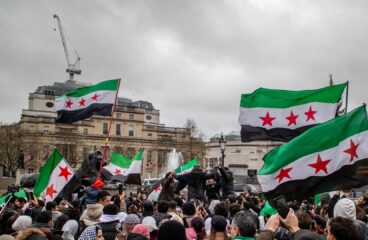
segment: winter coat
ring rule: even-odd
[[[85,211],[83,213],[80,218],[80,228],[81,232],[87,227],[91,226],[99,222],[99,218],[100,218],[103,212],[103,205],[99,204],[89,204],[91,205],[87,205],[87,207]]]
[[[220,198],[220,193],[221,183],[219,175],[215,173],[215,181],[217,181],[213,184],[208,184],[205,186],[206,194],[208,201],[211,202],[213,200],[219,200]]]
[[[234,180],[232,171],[223,169],[224,168],[221,168],[219,169],[221,174],[222,180],[222,193],[223,197],[228,197],[229,195],[233,195],[235,194],[234,187]]]
[[[168,178],[170,179],[163,179],[162,184],[162,189],[159,196],[158,200],[160,201],[164,200],[165,201],[173,201],[174,199],[174,183],[173,178]]]
[[[152,215],[152,216],[155,220],[157,227],[161,221],[165,219],[169,219],[172,217],[166,213],[163,213],[157,212]]]
[[[107,222],[100,222],[98,225],[101,227],[104,239],[107,240],[115,240],[116,235],[119,233],[120,233],[119,228],[121,228],[121,226],[119,222],[119,220],[115,220],[117,221]]]
[[[176,176],[176,178],[181,184],[179,185],[183,186],[188,185],[188,200],[195,199],[197,199],[201,201],[204,201],[204,195],[205,181],[212,178],[215,178],[215,173],[209,173],[207,174],[203,172],[200,168],[195,167],[190,173]]]

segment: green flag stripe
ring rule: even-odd
[[[194,167],[194,166],[198,165],[198,160],[195,158],[193,159],[189,162],[185,164],[184,165],[177,168],[175,170],[176,173],[180,173]]]
[[[368,130],[368,123],[366,113],[366,107],[362,106],[349,113],[312,128],[293,140],[286,144],[274,149],[264,157],[264,164],[258,174],[261,175],[265,175],[272,174],[279,170],[283,167],[306,155],[307,155],[325,150],[335,147],[343,140],[360,132]],[[335,131],[340,130],[342,131]]]
[[[19,198],[23,198],[27,199],[27,197],[26,193],[22,187],[19,191],[14,193],[15,196]],[[5,202],[7,197],[11,195],[9,194],[6,195],[0,198],[0,205],[4,204]]]
[[[131,164],[132,160],[128,157],[118,153],[114,152],[113,151],[112,156],[111,163],[121,168],[128,169]]]
[[[313,90],[294,91],[280,90],[260,88],[252,93],[248,94],[242,94],[241,98],[240,107],[245,108],[287,108],[304,104],[312,102],[335,103],[339,101],[344,90],[348,83],[344,83],[342,84],[336,85],[319,89]]]
[[[115,91],[118,89],[119,83],[119,79],[115,79],[113,80],[109,80],[101,82],[91,86],[79,88],[68,93],[62,96],[57,97],[55,98],[68,97],[80,97],[90,93],[97,92],[95,91],[108,90]]]
[[[51,174],[63,158],[61,154],[60,154],[56,148],[53,152],[45,164],[42,168],[39,175],[34,188],[34,193],[36,197],[39,197],[42,192],[44,191],[48,184]]]
[[[112,156],[111,163],[121,168],[128,169],[133,161],[141,161],[142,159],[143,151],[145,150],[141,149],[140,149],[135,156],[131,159],[128,157],[118,153],[114,152],[113,152]]]

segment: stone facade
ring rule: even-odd
[[[88,119],[70,124],[62,124],[54,122],[56,116],[55,105],[55,96],[61,95],[84,84],[67,82],[65,83],[56,83],[52,86],[42,86],[29,95],[29,108],[23,110],[20,123],[23,134],[22,141],[22,148],[25,158],[25,167],[29,172],[38,171],[56,146],[72,167],[77,167],[89,152],[98,150],[102,153],[110,122],[110,117],[94,116]],[[143,101],[133,102],[129,99],[119,98],[113,117],[107,151],[105,160],[109,161],[113,150],[128,155],[133,156],[138,149],[145,148],[142,171],[142,178],[150,178],[160,176],[165,172],[167,155],[174,148],[181,153],[186,161],[190,160],[194,146],[189,130],[184,128],[170,128],[160,123],[160,111],[153,108],[151,103]]]
[[[239,132],[234,131],[224,136],[226,140],[225,156],[226,154],[224,165],[232,170],[236,179],[238,183],[245,181],[245,177],[251,179],[249,180],[254,180],[259,169],[262,167],[263,163],[262,159],[264,155],[274,148],[282,144],[278,142],[266,141],[256,141],[247,143],[241,142],[241,140]],[[216,134],[214,137],[213,136],[207,144],[206,142],[206,154],[204,162],[204,165],[209,168],[212,168],[216,163],[221,162],[221,150],[219,144],[220,135]]]

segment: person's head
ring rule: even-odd
[[[256,216],[252,214],[248,214],[244,212],[240,212],[235,215],[231,224],[231,233],[232,237],[238,236],[247,237],[254,237],[257,231],[257,220],[254,218],[258,218]]]
[[[211,220],[211,231],[212,233],[221,232],[226,232],[227,223],[226,219],[222,216],[218,215],[214,215]]]
[[[207,179],[207,184],[210,185],[211,185],[215,184],[215,180],[213,179],[209,179],[208,181]]]
[[[156,222],[154,218],[150,216],[143,218],[142,223],[143,224],[147,226],[150,233],[151,232],[156,231],[158,228],[156,224]]]
[[[356,210],[355,203],[351,200],[347,198],[341,198],[336,204],[333,211],[334,215],[334,217],[342,217],[349,218],[353,220],[357,219],[356,218]]]
[[[353,221],[350,219],[342,217],[336,217],[334,218],[329,220],[327,226],[327,235],[326,240],[353,240],[357,239],[356,232],[356,227]]]
[[[69,216],[64,214],[63,214],[58,217],[57,218],[54,223],[54,226],[53,226],[55,230],[57,230],[61,231],[65,223],[69,220]]]
[[[131,233],[131,232],[136,225],[139,224],[140,224],[140,220],[138,216],[135,214],[129,214],[125,219],[125,221],[123,225],[123,232],[124,236],[126,236]]]
[[[47,224],[51,227],[53,225],[52,222],[52,213],[49,211],[42,211],[37,215],[36,220],[37,223],[42,223]]]
[[[115,216],[117,215],[119,211],[118,207],[114,204],[110,204],[105,206],[104,205],[103,211],[103,215]]]
[[[241,210],[239,205],[236,203],[232,203],[234,204],[230,204],[229,209],[230,216],[232,217],[237,213],[241,211],[239,210]]]
[[[131,233],[135,233],[138,234],[145,236],[148,240],[150,237],[150,235],[149,230],[147,226],[143,224],[137,224],[133,229]]]
[[[176,201],[170,201],[169,204],[169,211],[171,212],[175,212],[176,211],[177,203]]]
[[[218,204],[214,207],[214,211],[215,215],[220,215],[224,217],[228,217],[228,208],[226,204],[224,203],[220,203]]]
[[[101,191],[99,191],[97,195],[97,203],[102,205],[105,206],[111,204],[111,196],[108,191],[103,190]]]
[[[366,225],[368,222],[368,218],[365,211],[361,208],[360,207],[356,207],[356,218],[361,221],[365,223]]]
[[[186,215],[190,216],[195,214],[196,210],[193,202],[186,202],[183,206],[182,210],[184,215]]]
[[[299,227],[301,229],[311,230],[312,228],[313,220],[309,213],[305,212],[300,212],[296,214],[296,215],[298,219]]]
[[[172,239],[179,240],[186,240],[186,234],[184,225],[176,221],[170,220],[168,221],[167,221],[160,226],[158,233],[158,240],[174,240]]]
[[[20,231],[25,229],[31,226],[32,224],[32,219],[31,217],[24,215],[22,215],[18,217],[12,225],[12,229],[16,231]]]
[[[231,204],[236,202],[236,195],[235,194],[231,194],[227,196],[227,201]]]
[[[158,212],[163,213],[167,213],[167,212],[169,208],[169,203],[170,202],[166,201],[163,200],[159,202],[158,205],[158,209],[157,207]]]
[[[360,206],[364,205],[367,205],[368,203],[368,196],[364,194],[362,195],[358,198],[358,205],[362,205]]]
[[[146,200],[142,203],[143,211],[144,212],[153,212],[154,210],[154,205],[152,201],[150,200]]]
[[[12,195],[8,195],[10,196],[6,197],[5,202],[9,203],[8,204],[7,206],[11,208],[17,209],[20,208],[20,202],[18,198]]]
[[[45,209],[49,211],[53,211],[57,210],[57,205],[55,201],[49,201],[51,202],[47,202],[45,208],[47,208]]]
[[[81,240],[89,240],[94,239],[99,240],[103,240],[103,235],[101,227],[98,225],[92,225],[94,226],[87,227],[82,233],[78,239]]]

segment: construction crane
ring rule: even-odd
[[[74,64],[72,64],[70,60],[69,53],[65,37],[63,28],[61,22],[61,21],[58,15],[54,14],[53,16],[57,21],[61,38],[65,53],[68,67],[67,66],[66,72],[69,73],[69,79],[67,82],[75,83],[74,82],[74,74],[80,75],[81,74],[81,70],[79,64],[80,62],[80,58],[76,50],[74,49],[77,58]]]

